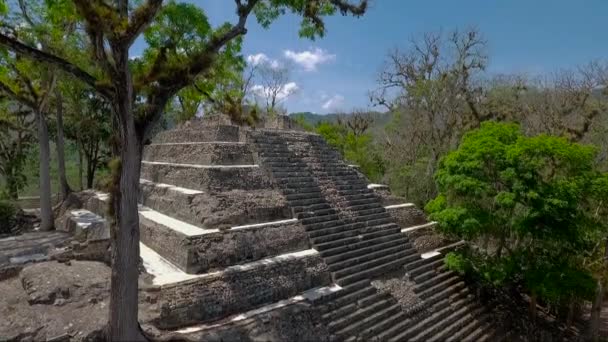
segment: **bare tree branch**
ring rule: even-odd
[[[99,93],[108,98],[110,97],[110,89],[99,85],[96,78],[77,66],[64,59],[49,53],[34,48],[22,43],[17,40],[0,33],[0,45],[2,45],[17,53],[21,54],[35,60],[53,65],[73,76],[81,80],[98,91]]]

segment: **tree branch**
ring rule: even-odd
[[[368,2],[367,0],[361,0],[358,5],[351,4],[349,1],[341,0],[329,0],[334,5],[340,10],[341,14],[345,15],[349,13],[353,14],[355,16],[360,16],[364,14],[367,8]]]
[[[0,92],[2,92],[6,94],[6,95],[23,104],[34,110],[36,109],[36,104],[28,99],[22,96],[21,96],[12,90],[8,85],[1,81],[0,82]]]
[[[160,10],[163,0],[148,0],[147,3],[141,6],[133,12],[131,16],[129,25],[124,35],[124,38],[127,42],[130,46],[133,42],[150,23],[158,12]]]
[[[4,46],[13,51],[19,53],[32,59],[58,67],[69,74],[81,80],[96,90],[102,95],[108,98],[110,97],[110,89],[101,86],[97,84],[97,79],[93,76],[77,66],[64,59],[49,53],[37,49],[24,44],[17,40],[0,33],[0,45]]]

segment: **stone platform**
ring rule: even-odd
[[[442,262],[444,253],[437,241],[427,242],[424,238],[434,235],[432,223],[427,222],[423,212],[391,193],[386,186],[371,183],[353,166],[348,164],[318,135],[296,130],[286,118],[252,129],[232,125],[224,119],[195,120],[169,131],[162,132],[145,148],[140,187],[140,210],[141,254],[146,271],[153,276],[151,288],[159,307],[159,316],[152,322],[160,335],[203,340],[248,340],[254,337],[265,340],[296,340],[309,337],[315,340],[354,341],[490,340],[498,337],[492,316],[474,297],[460,277],[446,269]],[[93,192],[85,204],[85,209],[102,218],[107,211],[108,195]],[[294,315],[299,321],[290,320],[288,315]]]

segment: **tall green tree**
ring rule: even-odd
[[[3,101],[0,105],[0,173],[3,177],[5,182],[5,189],[0,192],[0,198],[5,197],[11,200],[18,200],[19,191],[26,185],[26,178],[24,170],[26,163],[28,150],[34,143],[36,139],[35,128],[35,118],[32,111],[13,101]]]
[[[213,28],[202,10],[192,6],[186,7],[171,1],[164,6],[162,0],[129,1],[125,0],[108,1],[98,0],[48,1],[50,11],[64,11],[68,17],[74,15],[86,32],[88,39],[85,46],[91,57],[87,61],[76,60],[59,52],[48,52],[6,33],[0,33],[0,45],[14,52],[27,56],[37,63],[58,68],[83,81],[111,103],[119,126],[120,146],[120,165],[118,187],[112,194],[112,205],[118,227],[113,233],[114,241],[110,304],[110,339],[115,340],[141,340],[137,318],[137,265],[139,258],[139,222],[137,206],[141,156],[144,142],[161,116],[167,104],[179,91],[192,84],[198,76],[212,70],[219,55],[230,43],[247,33],[246,22],[252,13],[263,27],[268,27],[274,20],[288,11],[302,17],[300,35],[309,38],[321,37],[325,32],[324,18],[338,13],[361,16],[367,8],[367,0],[352,4],[345,0],[234,0],[237,17],[237,23],[226,23]],[[147,53],[150,62],[135,69],[129,59],[129,48],[144,31],[156,33],[159,39],[150,43]],[[194,21],[196,25],[180,26],[181,20]],[[99,72],[90,72],[86,64],[95,64]],[[182,13],[178,17],[171,15],[174,10]]]
[[[537,298],[558,305],[565,305],[575,301],[593,298],[595,287],[593,275],[584,262],[592,254],[605,235],[608,226],[604,217],[607,189],[606,175],[599,172],[594,160],[596,151],[593,147],[570,142],[565,138],[543,135],[528,137],[523,135],[517,125],[486,122],[479,129],[467,133],[458,148],[444,157],[435,176],[441,194],[426,206],[431,218],[438,221],[442,231],[477,244],[481,249],[450,253],[447,264],[461,271],[471,271],[482,279],[494,284],[521,286],[527,290],[531,298],[531,313],[534,317]]]

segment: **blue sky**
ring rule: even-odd
[[[560,68],[572,68],[595,59],[608,59],[608,0],[439,0],[429,1],[389,0],[371,0],[369,11],[361,18],[336,16],[326,20],[327,34],[323,39],[312,41],[297,37],[299,19],[291,14],[279,19],[266,31],[253,20],[248,22],[248,33],[244,40],[243,52],[244,56],[264,54],[268,58],[283,62],[290,61],[294,67],[291,78],[298,91],[284,102],[289,112],[304,111],[323,113],[369,107],[367,92],[375,87],[375,77],[382,64],[389,49],[396,47],[406,48],[409,39],[430,31],[461,29],[473,26],[478,28],[488,42],[488,50],[490,58],[489,71],[493,73],[536,73],[550,72]],[[191,2],[204,9],[213,24],[219,24],[225,21],[235,22],[234,0],[195,0]],[[139,40],[133,48],[131,55],[140,55],[144,45]]]

